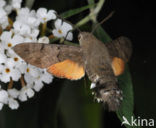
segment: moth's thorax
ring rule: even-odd
[[[104,59],[106,58],[109,59],[109,54],[107,49],[104,43],[103,43],[99,40],[92,34],[88,32],[81,32],[78,36],[78,37],[80,44],[83,54],[88,54],[90,57],[91,53],[93,56],[93,53],[95,57],[100,56],[104,56],[103,60]]]
[[[88,46],[89,48],[91,44],[92,46],[92,41],[91,40],[95,39],[94,35],[90,34],[92,33],[86,32],[80,32],[78,36],[78,38],[80,45],[82,48],[86,48],[87,50]]]

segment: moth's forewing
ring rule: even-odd
[[[23,59],[28,63],[40,68],[47,68],[48,72],[49,72],[58,77],[63,78],[73,79],[74,80],[79,79],[84,76],[85,72],[83,66],[83,55],[82,55],[80,47],[64,45],[49,44],[37,43],[21,43],[23,44],[19,44],[13,47],[13,50]],[[79,74],[80,75],[75,75],[75,74]]]
[[[58,48],[57,47],[57,46],[52,47],[51,45],[38,43],[23,43],[19,44],[13,47],[13,50],[24,60],[28,63],[33,65],[37,67],[44,68],[46,68],[53,64],[57,63],[59,61],[57,57],[57,56],[59,52]]]
[[[60,62],[64,60],[69,59],[78,63],[81,65],[83,65],[82,54],[80,48],[80,47],[64,45],[49,44],[37,43],[22,43],[13,47],[13,49],[20,57],[26,61],[26,62],[38,67],[42,68],[46,68],[58,62]]]

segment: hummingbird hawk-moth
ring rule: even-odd
[[[40,68],[46,68],[48,72],[59,78],[66,78],[72,80],[77,80],[82,78],[86,73],[89,78],[94,85],[92,89],[96,98],[101,101],[107,104],[110,111],[115,111],[119,108],[122,98],[122,94],[120,89],[118,85],[117,76],[121,75],[124,71],[125,64],[130,58],[132,52],[131,43],[129,39],[125,37],[120,37],[116,39],[111,42],[104,44],[99,40],[92,34],[88,32],[80,32],[78,36],[78,41],[79,39],[80,46],[76,46],[62,45],[55,44],[33,43],[24,43],[16,45],[13,49],[17,54],[27,62],[31,64]]]

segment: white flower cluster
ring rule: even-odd
[[[65,38],[65,36],[67,40],[72,40],[73,36],[71,32],[72,26],[57,17],[55,10],[48,10],[44,8],[39,8],[37,11],[26,8],[22,8],[21,5],[22,0],[12,0],[8,5],[4,0],[0,0],[0,111],[5,103],[12,109],[18,109],[19,105],[18,101],[25,101],[29,98],[33,97],[35,91],[39,91],[44,85],[44,83],[50,84],[53,78],[51,74],[47,73],[45,69],[41,69],[31,65],[22,60],[11,48],[17,44],[27,42],[49,43],[49,37],[45,36],[40,37],[40,33],[39,26],[44,24],[51,20],[55,21],[54,25],[55,27],[52,31],[53,36],[59,38]],[[8,15],[13,11],[16,11],[17,15],[11,26]],[[20,81],[21,85],[20,89],[15,88],[14,85],[15,85],[14,81]]]

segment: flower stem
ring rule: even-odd
[[[105,0],[99,0],[99,1],[96,7],[93,11],[95,17],[94,18],[92,21],[95,22],[96,22],[96,21],[98,14],[102,8],[103,4],[104,4]]]
[[[97,18],[98,14],[100,11],[105,1],[106,0],[99,0],[99,1],[96,6],[95,8],[90,8],[90,14],[81,20],[77,23],[76,22],[76,27],[82,26],[84,24],[90,21],[91,19],[95,24],[97,22]]]
[[[8,89],[11,89],[13,86],[13,81],[11,77],[10,76],[10,81],[8,85]]]
[[[90,15],[87,16],[81,20],[77,23],[76,24],[75,26],[77,27],[81,26],[86,23],[89,22],[90,18]]]
[[[26,84],[24,80],[24,76],[22,74],[20,80],[22,87],[26,86]]]
[[[64,41],[65,46],[66,45],[79,46],[78,44],[72,42],[66,41]]]
[[[47,37],[50,39],[54,39],[55,38],[53,34],[52,33],[51,35]]]
[[[47,26],[47,22],[46,21],[43,25],[42,23],[42,27],[41,36],[44,36],[46,31]]]
[[[1,26],[0,27],[0,36],[2,34],[3,30]]]
[[[9,30],[11,30],[12,26],[13,28],[13,23],[12,19],[8,17],[8,20],[9,24],[6,29]]]

